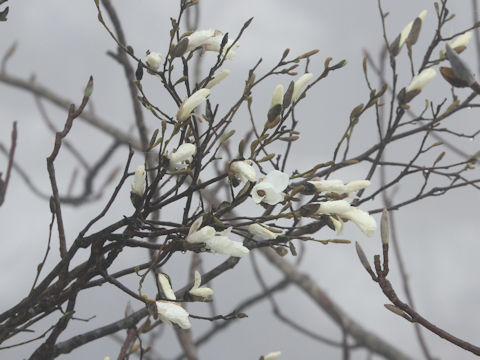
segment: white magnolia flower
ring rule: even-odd
[[[156,301],[157,310],[159,318],[164,322],[173,327],[172,323],[177,325],[184,329],[191,329],[191,324],[189,320],[189,313],[178,304],[166,301]]]
[[[274,360],[278,359],[281,354],[280,350],[275,352],[271,352],[263,357],[264,360]]]
[[[350,204],[347,201],[343,200],[333,200],[331,201],[327,201],[321,202],[320,201],[318,211],[317,209],[316,214],[332,215],[333,214],[341,214],[348,211],[352,208]]]
[[[368,180],[355,180],[350,182],[345,185],[347,192],[346,190],[347,193],[356,192],[370,186],[371,182]]]
[[[282,105],[283,101],[283,92],[284,90],[283,85],[280,84],[276,86],[273,93],[271,102],[270,109],[277,105]]]
[[[218,233],[214,236],[209,239],[205,242],[207,248],[213,252],[221,254],[228,255],[234,257],[242,257],[249,253],[249,249],[243,246],[242,243],[229,239],[228,236],[231,231],[232,227]]]
[[[148,66],[154,70],[158,70],[160,68],[162,61],[162,57],[161,53],[155,52],[150,52],[145,58],[145,62],[146,62]]]
[[[189,36],[188,37],[189,42],[188,45],[187,50],[191,51],[201,46],[205,51],[212,51],[219,52],[221,47],[221,43],[224,35],[221,31],[217,30],[210,29],[208,30],[200,30],[196,31]],[[225,55],[226,51],[232,46],[233,40],[229,39],[224,47],[222,55]],[[233,48],[228,51],[227,59],[232,59],[235,54]],[[238,47],[238,43],[237,45],[234,47]]]
[[[347,201],[343,200],[336,200],[334,201],[330,201],[320,202],[318,210],[317,209],[316,214],[331,215],[337,215],[341,218],[350,220],[354,222],[364,234],[371,238],[375,232],[377,227],[375,219],[366,212],[362,210],[350,205]],[[341,226],[334,221],[335,228],[337,229],[337,232],[342,230],[343,226]]]
[[[136,170],[131,188],[131,192],[135,193],[141,197],[143,197],[145,190],[146,174],[144,165],[140,165]]]
[[[191,158],[196,152],[196,148],[194,144],[188,143],[184,143],[178,147],[175,151],[171,153],[167,156],[170,162],[170,169],[180,168],[180,169],[188,167],[183,162],[187,160],[191,160]]]
[[[271,231],[266,228],[260,224],[256,223],[249,225],[248,230],[252,235],[256,235],[262,238],[267,239],[275,239],[279,234]]]
[[[465,48],[466,48],[471,39],[473,35],[473,31],[467,31],[467,32],[457,37],[450,45],[450,47],[458,52],[460,52]]]
[[[210,226],[205,226],[195,231],[190,232],[186,240],[191,243],[205,243],[205,247],[212,252],[237,257],[242,257],[248,253],[249,249],[245,247],[239,242],[234,241],[228,238],[228,235],[231,231],[231,227],[221,232],[216,233],[215,229]],[[192,227],[197,224],[193,223]]]
[[[341,217],[348,219],[354,222],[359,228],[363,233],[369,237],[373,236],[376,232],[377,226],[375,219],[371,216],[367,212],[352,206],[351,210],[344,213],[340,214]]]
[[[292,96],[292,102],[294,102],[300,96],[303,91],[303,90],[306,85],[311,79],[314,75],[311,73],[307,73],[303,75],[294,83],[294,88]]]
[[[183,121],[187,119],[195,108],[204,102],[210,94],[210,89],[203,88],[198,90],[189,97],[183,101],[178,111],[176,116],[178,121]]]
[[[316,190],[319,192],[331,192],[339,194],[348,194],[349,197],[356,197],[352,193],[356,192],[369,186],[371,181],[367,180],[355,180],[350,182],[346,184],[341,180],[313,180],[308,182],[315,186]]]
[[[214,86],[216,85],[228,76],[231,72],[231,71],[226,69],[218,73],[214,74],[213,78],[209,81],[205,87],[205,88],[210,89]]]
[[[399,48],[401,48],[407,39],[411,31],[413,24],[414,20],[405,26],[400,35]],[[427,13],[427,10],[423,10],[417,17],[421,19],[422,23]]]
[[[207,29],[209,30],[198,30],[194,32],[190,35],[188,37],[188,41],[189,39],[187,50],[191,51],[204,44],[209,38],[213,37],[217,34],[221,34],[221,32],[217,30],[211,29]]]
[[[191,243],[205,243],[210,239],[215,236],[216,232],[214,228],[210,226],[205,226],[200,229],[194,232],[187,237],[187,241]]]
[[[242,182],[250,181],[251,182],[255,182],[256,180],[256,172],[252,165],[252,161],[250,160],[238,160],[240,161],[235,161],[231,163],[230,168],[233,172],[235,177],[239,179]]]
[[[195,275],[194,284],[193,286],[189,291],[190,294],[196,296],[204,298],[209,296],[213,294],[213,290],[209,288],[205,287],[199,287],[201,284],[201,276],[199,272],[195,270]]]
[[[161,287],[166,298],[170,300],[176,300],[176,298],[175,294],[172,289],[169,278],[165,274],[161,273],[160,272],[157,276]]]
[[[263,180],[255,185],[252,190],[252,197],[256,204],[257,203],[264,202],[270,205],[274,205],[282,201],[283,201],[285,195],[282,191],[288,186],[289,180],[288,174],[282,172],[277,170],[273,170],[269,172]]]
[[[433,68],[429,68],[424,70],[415,76],[413,78],[408,86],[405,90],[406,93],[413,91],[420,91],[436,76],[436,72]]]

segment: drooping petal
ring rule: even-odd
[[[189,290],[189,294],[200,297],[207,297],[213,294],[213,290],[209,288],[205,287],[200,287],[201,281],[201,276],[199,272],[195,270],[195,278],[193,287]]]
[[[171,302],[163,301],[157,301],[156,303],[158,315],[159,315],[160,319],[172,327],[172,323],[176,324],[183,329],[191,329],[191,324],[189,320],[189,313],[179,305]]]
[[[354,207],[353,207],[348,211],[339,215],[342,217],[348,219],[354,222],[359,228],[363,233],[369,237],[373,236],[376,232],[377,226],[375,219],[365,211]]]

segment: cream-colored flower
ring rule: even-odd
[[[253,200],[257,203],[264,202],[270,205],[274,205],[282,201],[283,201],[285,195],[282,191],[288,186],[289,180],[289,175],[283,172],[277,170],[273,170],[268,173],[262,181],[256,184],[253,188],[251,193]]]
[[[405,26],[400,35],[399,48],[401,48],[407,39],[411,31],[413,24],[414,20]],[[422,23],[425,17],[426,17],[427,11],[428,10],[423,10],[417,17],[421,19]]]
[[[159,281],[161,287],[166,299],[171,300],[176,300],[176,298],[175,294],[172,289],[170,281],[167,275],[162,273],[158,273],[157,277]]]
[[[213,227],[209,226],[205,226],[195,231],[190,232],[186,240],[191,243],[204,243],[206,248],[212,252],[237,257],[242,257],[248,253],[249,249],[245,247],[239,242],[234,241],[228,238],[232,228],[231,227],[221,232],[217,233]],[[198,224],[193,223],[196,227]]]
[[[375,219],[370,215],[366,212],[362,210],[350,205],[347,201],[343,200],[336,200],[334,201],[330,201],[320,202],[318,210],[317,209],[316,214],[321,215],[337,215],[341,218],[345,219],[350,220],[355,223],[364,234],[370,237],[375,233],[377,227]],[[334,222],[337,232],[343,228],[343,226],[340,226]]]
[[[131,192],[135,193],[141,197],[143,197],[145,191],[146,181],[146,173],[144,165],[141,165],[136,169],[132,185],[131,186]]]
[[[221,34],[221,32],[217,30],[211,29],[207,29],[209,30],[198,30],[194,32],[190,35],[188,37],[188,41],[189,39],[187,50],[191,51],[204,44],[209,38],[213,37],[217,34]]]
[[[281,354],[280,350],[275,352],[271,352],[263,357],[264,360],[274,360],[278,359]]]
[[[252,223],[254,224],[249,225],[248,230],[252,235],[256,235],[262,238],[267,239],[275,239],[279,234],[271,231],[266,228],[260,224],[256,223]]]
[[[432,79],[436,76],[436,72],[433,68],[429,68],[424,70],[415,76],[413,78],[408,86],[405,90],[406,93],[413,91],[421,91],[426,85],[432,81]]]
[[[356,192],[370,186],[371,182],[368,180],[355,180],[350,182],[345,185],[346,191],[348,193]]]
[[[363,189],[370,185],[370,180],[355,180],[350,182],[346,184],[341,180],[313,180],[308,182],[315,186],[316,190],[319,192],[331,192],[339,194],[348,194],[349,197],[357,197],[351,193],[353,193]]]
[[[210,30],[198,30],[188,36],[189,43],[188,44],[187,50],[191,51],[201,46],[205,51],[212,51],[219,52],[221,47],[221,43],[224,36],[222,32],[218,30],[208,29]],[[229,39],[224,47],[222,55],[227,55],[226,58],[231,59],[234,57],[235,53],[233,49],[227,50],[233,45],[233,40]],[[238,44],[234,46],[234,47],[238,47]]]
[[[348,211],[338,215],[342,217],[350,220],[354,222],[359,228],[363,233],[369,237],[373,236],[376,232],[377,226],[375,219],[371,216],[367,212],[362,210],[355,207],[353,207]]]
[[[457,37],[450,45],[451,48],[455,50],[457,50],[457,48],[466,48],[471,39],[473,35],[473,33],[472,31],[468,31],[463,34]]]
[[[196,152],[196,148],[194,144],[188,143],[184,143],[177,148],[174,152],[168,154],[169,164],[170,169],[182,169],[188,167],[184,162],[191,159],[191,158]]]
[[[282,105],[283,103],[283,92],[284,90],[283,85],[280,84],[276,86],[273,93],[271,102],[270,109],[277,105]]]
[[[177,325],[184,329],[191,329],[191,324],[189,320],[189,313],[179,305],[175,303],[160,300],[156,301],[156,305],[159,318],[164,322],[173,327],[172,323]]]
[[[250,160],[238,160],[240,161],[235,161],[231,163],[230,168],[233,172],[235,177],[241,181],[242,182],[250,181],[251,182],[255,182],[256,180],[256,172],[252,165],[252,161]]]
[[[158,70],[160,68],[162,61],[162,57],[161,53],[155,52],[151,52],[145,57],[145,61],[148,66],[154,70]]]
[[[230,70],[224,70],[222,71],[217,73],[213,75],[213,78],[209,81],[205,87],[206,89],[210,89],[214,86],[216,85],[228,76],[231,72]]]
[[[183,121],[187,119],[191,114],[194,109],[198,106],[203,103],[210,94],[210,89],[203,88],[198,90],[189,97],[183,101],[178,111],[176,116],[178,121]]]
[[[292,102],[296,101],[303,91],[303,90],[306,85],[311,79],[314,75],[311,73],[307,73],[303,75],[300,78],[294,82],[294,88],[292,96]]]
[[[196,296],[204,298],[209,296],[213,294],[213,290],[207,287],[200,287],[201,283],[201,276],[199,272],[195,271],[194,285],[193,286],[189,291],[190,294]]]
[[[228,238],[232,228],[230,227],[224,231],[218,233],[214,236],[206,240],[205,244],[208,249],[215,253],[227,255],[234,257],[242,257],[249,253],[249,249],[243,246],[241,242],[234,241]]]

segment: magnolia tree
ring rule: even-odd
[[[381,336],[386,330],[359,323],[346,310],[337,305],[312,278],[298,269],[304,254],[311,246],[356,247],[359,261],[356,267],[363,270],[384,296],[385,307],[396,315],[395,322],[412,322],[425,358],[430,359],[435,350],[430,349],[422,334],[430,332],[468,352],[480,355],[480,348],[454,335],[414,308],[401,257],[393,271],[401,274],[401,284],[389,282],[390,246],[398,246],[396,233],[389,230],[389,220],[401,207],[465,187],[477,198],[480,179],[474,165],[480,156],[465,154],[456,139],[478,135],[459,133],[450,119],[473,106],[480,87],[462,55],[477,28],[476,23],[446,37],[443,27],[453,19],[445,0],[434,4],[433,11],[423,11],[393,38],[380,0],[378,6],[383,32],[383,50],[378,63],[366,53],[362,67],[368,95],[365,101],[352,109],[343,130],[327,162],[313,163],[304,170],[291,161],[303,155],[295,151],[301,140],[296,112],[308,101],[317,101],[308,94],[347,65],[346,59],[318,59],[318,49],[297,55],[286,49],[275,64],[262,71],[260,59],[231,93],[231,104],[216,104],[209,96],[220,91],[236,54],[248,47],[241,42],[252,18],[234,35],[217,29],[198,29],[198,0],[181,0],[177,16],[171,18],[170,42],[152,47],[146,54],[126,42],[120,19],[110,0],[95,0],[99,22],[119,51],[108,53],[123,67],[134,109],[136,133],[125,133],[86,110],[95,94],[93,78],[88,79],[80,105],[71,105],[54,91],[5,71],[7,62],[13,55],[14,47],[7,52],[2,62],[1,82],[34,93],[43,117],[47,119],[41,98],[68,110],[62,130],[57,132],[47,162],[50,192],[44,195],[33,186],[28,172],[15,159],[16,142],[23,137],[13,122],[10,145],[1,145],[6,159],[0,185],[0,205],[18,180],[23,179],[34,192],[50,201],[51,221],[44,255],[35,269],[33,285],[17,284],[25,290],[25,297],[16,304],[4,304],[0,320],[1,350],[35,344],[29,359],[49,359],[73,352],[82,353],[82,345],[112,337],[118,342],[117,354],[98,354],[97,358],[164,359],[165,345],[155,346],[154,340],[173,330],[182,350],[176,358],[198,359],[198,350],[227,328],[247,319],[249,306],[269,300],[275,316],[288,328],[334,348],[346,359],[359,348],[389,359],[408,359],[411,355],[401,339],[391,343]],[[252,295],[248,291],[231,313],[222,313],[215,307],[217,295],[230,290],[219,286],[214,291],[208,285],[249,258],[262,292]],[[277,300],[286,287],[297,287],[341,330],[340,340],[329,334],[319,334],[296,321],[296,308],[289,309],[288,316],[280,312]],[[114,320],[95,326],[80,317],[76,299],[88,289],[91,298],[102,284],[113,287],[130,299],[121,298],[127,309]],[[68,141],[74,122],[83,119],[113,138],[114,144],[92,165]],[[79,197],[60,193],[58,171],[62,164],[56,157],[69,150],[81,166],[84,162],[85,191]],[[74,238],[67,235],[62,214],[65,208],[85,205],[94,200],[103,206]],[[94,189],[93,180],[120,148],[129,148],[121,173],[114,172],[100,189]],[[421,92],[435,77],[452,87],[441,103],[429,102]],[[377,119],[363,151],[353,152],[360,118]],[[258,86],[273,79],[278,85],[271,89],[271,99],[259,113],[253,105]],[[413,153],[407,160],[388,160],[386,151],[407,138]],[[426,48],[416,48],[426,16],[435,17],[437,26]],[[277,270],[281,280],[272,285],[254,258],[258,252]],[[124,188],[130,191],[131,206],[113,221],[104,221],[115,209]],[[128,252],[141,249],[148,261],[119,267],[119,254]],[[420,187],[395,198],[392,191],[421,174]],[[408,57],[410,82],[400,83],[397,59]],[[281,358],[282,342],[257,357],[266,360]],[[376,241],[378,254],[371,260],[361,248],[364,241]],[[364,173],[358,178],[344,178],[339,171],[360,166]],[[190,275],[188,280],[167,270],[173,261]],[[90,329],[77,333],[70,332],[71,324],[83,320]],[[341,235],[345,228],[354,236],[354,245]],[[158,85],[153,91],[143,83],[154,79]],[[312,64],[323,64],[323,71],[311,71]],[[244,358],[240,346],[231,358]],[[245,334],[244,343],[249,343],[257,334]],[[468,89],[468,96],[457,95],[458,88]],[[8,8],[0,13],[1,19],[7,21]],[[199,70],[199,62],[203,60],[206,72]],[[147,126],[147,113],[154,127]],[[457,156],[445,156],[449,149]],[[200,327],[202,321],[213,325]]]

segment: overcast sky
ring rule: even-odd
[[[330,160],[335,145],[346,127],[351,109],[369,98],[361,70],[363,51],[368,50],[376,59],[382,43],[381,25],[376,1],[274,0],[252,1],[201,0],[199,29],[215,28],[235,35],[246,20],[253,16],[254,20],[242,38],[235,58],[224,66],[233,72],[212,94],[211,100],[220,103],[220,109],[227,110],[243,87],[247,72],[261,56],[263,72],[278,61],[284,49],[290,47],[292,55],[319,48],[309,70],[317,74],[322,71],[324,58],[331,56],[336,62],[347,58],[348,66],[332,74],[313,89],[296,111],[302,137],[287,167],[289,171],[309,168],[312,164]],[[132,109],[122,68],[105,53],[116,46],[98,21],[93,0],[10,1],[9,21],[0,24],[0,54],[17,41],[17,49],[7,66],[8,73],[26,79],[34,75],[37,82],[78,104],[89,76],[93,75],[95,83],[91,111],[124,131],[134,134]],[[411,289],[419,312],[441,327],[459,337],[478,344],[480,329],[478,304],[480,297],[477,275],[480,270],[479,255],[478,191],[463,189],[404,208],[396,214],[402,252],[407,265]],[[415,358],[421,358],[421,353],[411,325],[382,308],[387,301],[360,265],[353,246],[308,244],[308,252],[300,268],[318,282],[338,304],[368,329],[380,335]],[[0,312],[10,308],[27,294],[33,281],[35,269],[45,252],[50,214],[47,202],[32,193],[14,171],[5,202],[0,209],[0,287],[2,291]],[[198,351],[201,359],[254,359],[275,349],[283,352],[281,359],[327,359],[340,357],[339,351],[304,337],[279,322],[270,312],[270,306],[266,303],[247,310],[249,318],[237,322]],[[53,147],[53,134],[45,127],[31,94],[0,84],[0,142],[9,147],[11,122],[18,121],[18,145],[15,158],[41,192],[49,195],[50,188],[45,160]],[[177,1],[113,0],[123,24],[128,42],[141,55],[148,49],[166,54],[170,18],[178,15]],[[98,316],[88,323],[77,322],[63,339],[122,317],[128,299],[121,291],[105,286],[80,296],[78,317]],[[384,10],[391,12],[386,21],[389,38],[394,39],[401,29],[424,9],[429,10],[414,56],[418,64],[433,34],[436,23],[433,1],[390,1],[383,1]],[[242,298],[260,291],[247,258],[238,267],[213,282],[217,312],[229,313]],[[340,340],[339,329],[301,292],[292,287],[277,296],[283,311],[313,331]],[[86,158],[95,161],[112,142],[109,138],[81,120],[76,122],[68,138]],[[65,207],[64,221],[70,243],[89,219],[105,205],[106,196],[85,208]],[[101,339],[61,359],[101,359],[108,355],[116,359],[120,345],[111,339]],[[474,357],[433,335],[425,333],[433,355],[443,359],[469,359]],[[457,16],[445,28],[453,35],[473,23],[469,1],[450,1],[450,8]],[[365,149],[376,140],[374,112],[362,119],[352,151]],[[264,82],[254,93],[254,111],[267,112],[273,88],[280,81],[287,87],[288,78]],[[438,77],[413,104],[420,110],[426,97],[437,103],[450,96],[449,87]],[[56,166],[60,189],[65,193],[75,164],[68,152],[59,155]],[[349,223],[345,238],[359,241],[370,258],[380,250],[379,235],[369,240]],[[159,83],[147,78],[145,86],[154,101],[174,114],[176,108]],[[172,276],[175,289],[184,286],[188,268],[178,255],[165,269]],[[165,328],[163,337],[156,342],[158,352],[168,357],[178,354],[179,349],[171,328]],[[471,110],[455,117],[455,129],[468,132],[478,128],[478,112]],[[127,186],[103,225],[131,212]],[[137,250],[122,254],[118,266],[131,266],[144,260],[148,254]],[[97,187],[116,166],[122,166],[128,151],[124,147],[107,165]],[[405,50],[399,60],[400,83],[404,86],[411,80]],[[67,113],[44,102],[50,118],[60,128]],[[346,181],[365,177],[367,168],[360,166],[337,175]],[[3,352],[8,359],[27,357],[36,344]],[[408,154],[410,143],[402,143],[386,154],[394,159]],[[456,142],[468,154],[479,149],[478,139]],[[271,284],[280,278],[276,271],[257,256]],[[391,281],[403,296],[398,269],[392,259]],[[402,186],[398,195],[400,199],[416,189],[418,179]],[[204,265],[207,270],[224,259],[205,253]],[[193,319],[193,336],[201,334],[210,324]],[[233,126],[240,131],[250,124],[244,112]],[[478,64],[472,45],[462,56],[472,64]],[[204,304],[191,307],[193,314],[209,314]],[[146,113],[149,130],[158,128],[158,122]],[[364,204],[366,210],[381,207],[381,201]],[[0,155],[0,169],[6,169],[6,158]],[[207,56],[203,62],[203,71],[214,58]],[[365,359],[365,351],[358,351],[353,358]],[[134,277],[125,280],[134,289]],[[135,163],[142,162],[141,154],[136,154]],[[137,302],[131,302],[135,311],[141,307]],[[56,260],[53,256],[47,264],[52,267]],[[80,181],[74,189],[81,192]],[[56,242],[51,253],[56,256]],[[463,98],[469,92],[459,91]]]

